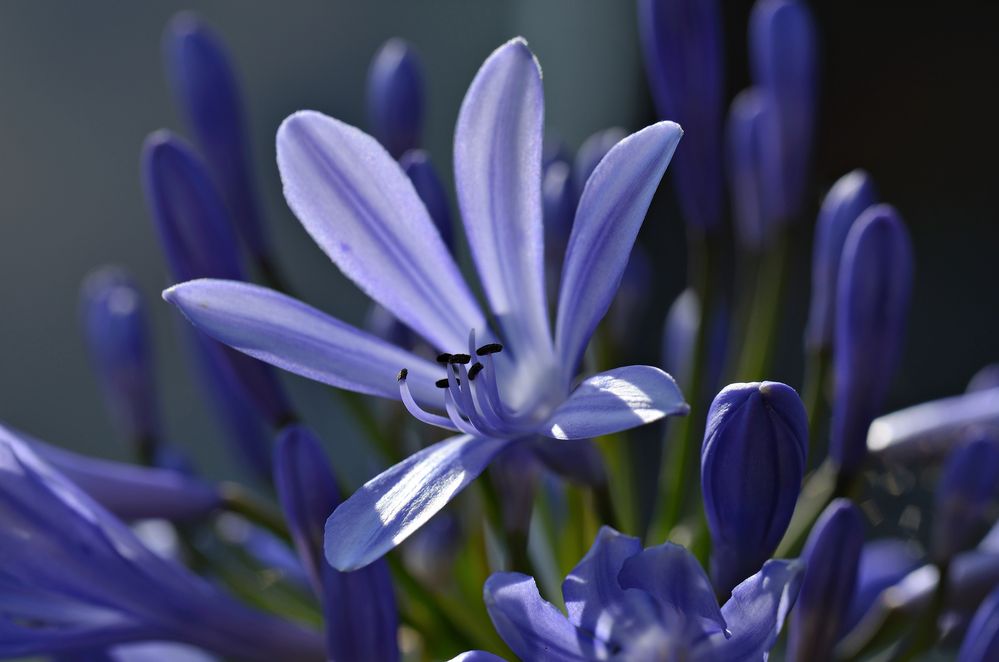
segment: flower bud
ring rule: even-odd
[[[791,218],[800,212],[807,194],[808,177],[811,167],[818,85],[817,36],[813,18],[807,4],[799,0],[758,0],[750,15],[749,52],[753,82],[772,99],[780,127],[781,141],[783,194],[780,204],[781,220]]]
[[[813,253],[811,302],[806,337],[806,346],[812,351],[826,350],[832,347],[834,328],[837,278],[844,246],[849,230],[864,211],[876,203],[876,192],[870,176],[862,170],[855,170],[840,178],[827,193],[819,213],[815,232]]]
[[[396,636],[397,624],[396,605],[386,560],[382,559],[353,572],[339,572],[324,559],[323,546],[325,521],[340,502],[340,495],[327,458],[317,438],[305,427],[294,425],[284,429],[278,439],[274,460],[276,489],[296,548],[322,602],[326,624],[329,659],[338,660],[397,660],[399,655]]]
[[[970,393],[987,390],[994,388],[999,387],[999,363],[994,363],[985,366],[975,373],[969,382],[966,391]]]
[[[684,217],[690,225],[706,230],[718,227],[724,214],[724,177],[721,164],[724,103],[724,62],[721,13],[718,0],[640,0],[638,7],[640,32],[648,80],[659,117],[679,123],[685,130],[685,142],[676,153],[673,171],[677,184],[677,192]]]
[[[881,410],[899,355],[909,306],[913,267],[912,251],[907,230],[895,210],[887,205],[877,205],[864,212],[848,233],[841,260],[837,286],[834,368],[835,394],[832,419],[830,455],[842,471],[848,474],[856,472],[866,456],[868,427]]]
[[[272,250],[266,235],[258,195],[253,181],[250,151],[243,105],[235,72],[223,44],[216,34],[193,14],[181,13],[170,22],[165,31],[163,49],[168,76],[181,112],[191,129],[198,147],[205,159],[213,179],[235,222],[235,227],[256,259],[269,264]]]
[[[408,43],[395,37],[384,44],[373,59],[368,73],[367,94],[367,109],[371,132],[395,159],[399,159],[406,151],[420,147],[424,108],[424,86],[422,68],[418,55]]]
[[[151,135],[144,145],[142,159],[143,178],[146,197],[174,281],[179,282],[204,277],[246,280],[229,216],[203,165],[189,147],[168,132],[160,131]],[[232,372],[232,387],[243,389],[247,398],[267,421],[276,426],[290,418],[290,404],[271,368],[263,363],[213,342],[205,346],[218,365],[216,369]]]
[[[94,370],[97,374],[106,403],[115,421],[129,442],[137,445],[140,453],[151,457],[160,429],[159,415],[153,373],[153,365],[145,303],[141,293],[128,273],[121,269],[109,267],[93,272],[84,282],[81,293],[81,319],[85,338]]]
[[[833,659],[833,652],[856,589],[859,562],[864,540],[864,524],[860,511],[847,499],[835,499],[825,510],[812,529],[802,554],[806,567],[796,605],[791,615],[787,659],[792,662],[820,662]]]
[[[767,248],[772,241],[779,214],[776,204],[782,194],[779,127],[773,105],[759,89],[751,88],[740,93],[733,102],[729,114],[727,130],[729,177],[735,224],[736,236],[742,249],[758,253]]]
[[[936,490],[932,542],[933,559],[939,563],[946,562],[956,554],[971,548],[979,542],[988,529],[999,509],[999,445],[991,439],[979,438],[954,450],[947,461]]]
[[[801,488],[807,448],[807,419],[801,400],[792,388],[777,382],[730,384],[717,395],[709,409],[701,459],[701,481],[706,514],[713,543],[711,566],[713,581],[720,594],[726,594],[739,582],[758,571],[776,548],[788,525]]]
[[[977,610],[967,631],[957,657],[957,662],[988,662],[999,658],[999,587],[984,600]]]
[[[453,228],[450,207],[446,192],[442,183],[426,152],[418,149],[405,152],[400,159],[400,165],[411,180],[417,193],[426,207],[445,244],[453,250]]]

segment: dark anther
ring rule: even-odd
[[[404,381],[407,379],[408,375],[408,369],[404,368],[399,371],[399,372],[397,376],[397,381]]]
[[[480,347],[475,351],[478,356],[483,356],[487,355],[501,352],[503,349],[503,345],[499,343],[490,343],[484,345]]]
[[[442,353],[437,356],[436,361],[439,363],[446,364],[450,362],[453,356],[449,353]]]
[[[471,366],[471,367],[468,371],[468,376],[469,380],[474,380],[478,374],[482,371],[484,367],[482,363],[477,362]]]
[[[450,363],[455,364],[468,364],[471,360],[471,356],[467,354],[455,354],[450,356]]]
[[[445,389],[449,387],[449,380],[450,379],[446,378],[435,381],[435,385],[439,388]],[[455,381],[460,385],[460,379]]]

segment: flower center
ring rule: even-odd
[[[440,354],[436,359],[445,368],[445,377],[437,381],[436,385],[444,391],[444,404],[447,416],[426,411],[414,400],[407,382],[408,370],[400,370],[398,380],[402,402],[414,417],[427,424],[476,436],[505,437],[521,436],[532,429],[534,420],[530,411],[526,414],[516,412],[501,398],[497,382],[497,372],[493,356],[503,351],[503,346],[498,343],[490,343],[476,347],[474,331],[469,335],[469,353],[454,354],[446,353]]]

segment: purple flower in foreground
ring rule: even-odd
[[[499,634],[521,660],[685,660],[689,662],[758,662],[766,659],[796,598],[802,566],[794,561],[769,560],[760,571],[736,587],[726,605],[719,607],[710,581],[692,554],[672,542],[642,550],[640,541],[604,526],[589,552],[563,582],[562,590],[568,616],[541,598],[533,578],[519,573],[494,573],[483,588],[487,609]],[[459,659],[484,660],[495,658],[473,656]]]
[[[315,112],[304,111],[287,118],[278,133],[278,161],[287,201],[307,230],[344,273],[439,352],[441,366],[370,335],[277,292],[244,283],[205,279],[177,285],[164,293],[199,329],[243,352],[303,376],[357,392],[400,399],[418,420],[461,434],[422,450],[367,483],[332,514],[326,529],[326,558],[341,571],[359,568],[375,560],[415,531],[485,469],[496,455],[513,444],[546,436],[561,439],[583,439],[627,429],[688,410],[672,377],[654,367],[629,366],[594,375],[573,386],[580,360],[592,333],[609,308],[649,204],[682,133],[676,123],[660,122],[625,138],[611,150],[590,176],[577,209],[563,268],[554,337],[550,328],[544,284],[541,194],[543,104],[540,68],[523,39],[514,39],[495,51],[480,69],[463,102],[455,134],[455,177],[466,236],[497,328],[492,329],[405,173],[377,141],[355,128]]]
[[[230,657],[243,660],[323,659],[322,638],[316,633],[248,609],[177,564],[154,553],[142,544],[132,531],[13,435],[0,435],[0,550],[0,596],[0,657],[18,657],[99,649],[116,644],[143,641],[173,641],[186,643]]]

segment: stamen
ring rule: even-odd
[[[412,396],[407,380],[408,370],[404,369],[399,372],[399,384],[401,400],[408,411],[413,417],[427,424],[453,431],[458,431],[458,428],[453,424],[449,418],[431,413],[422,409]]]
[[[472,425],[482,433],[492,436],[501,436],[502,425],[497,426],[493,424],[482,415],[476,407],[473,397],[471,385],[471,380],[467,379],[467,373],[462,363],[454,366],[455,375],[448,375],[451,377],[450,392],[460,414],[464,415]]]
[[[485,356],[501,352],[503,349],[503,345],[499,343],[490,343],[483,345],[476,350],[476,354],[479,356]]]
[[[468,378],[470,381],[474,381],[476,376],[482,371],[484,367],[481,362],[475,362],[468,371]]]
[[[446,364],[450,362],[453,356],[449,353],[442,353],[437,356],[436,361],[439,363]]]
[[[482,432],[476,429],[473,425],[462,418],[458,410],[450,389],[445,392],[444,398],[445,404],[445,408],[449,416],[450,420],[457,429],[463,433],[478,436],[482,436]]]
[[[446,378],[440,379],[435,382],[436,388],[447,389],[449,386],[449,380],[446,376]]]
[[[450,356],[450,364],[460,364],[465,365],[471,362],[471,356],[467,354],[455,354]]]

